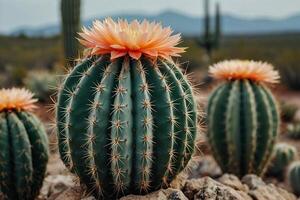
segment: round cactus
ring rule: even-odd
[[[289,124],[287,127],[287,133],[290,138],[296,139],[300,139],[300,124]]]
[[[141,23],[134,21],[130,23],[121,20],[115,22],[109,18],[102,22],[96,21],[91,30],[83,29],[81,44],[86,46],[89,53],[85,59],[72,70],[65,80],[58,95],[57,115],[59,146],[61,157],[67,167],[77,174],[82,182],[98,197],[114,198],[131,193],[137,194],[149,192],[168,185],[180,171],[184,169],[193,154],[197,126],[196,106],[191,86],[171,59],[171,57],[183,52],[183,48],[175,47],[181,39],[179,35],[171,36],[170,28],[163,28],[158,24],[145,21]]]
[[[207,112],[208,128],[208,139],[212,149],[215,158],[224,172],[231,173],[241,176],[250,173],[261,175],[267,164],[272,153],[279,126],[279,119],[277,106],[273,96],[264,83],[268,82],[275,83],[279,77],[278,73],[269,64],[251,61],[242,61],[235,60],[231,61],[225,61],[210,67],[210,73],[215,78],[225,80],[225,83],[218,87],[212,94],[209,99]]]
[[[0,169],[0,195],[4,197],[0,199],[31,200],[37,196],[42,185],[46,169],[48,158],[48,140],[43,125],[30,111],[35,107],[34,105],[35,99],[32,99],[33,94],[26,90],[13,88],[14,89],[1,89],[0,92]]]
[[[289,167],[288,174],[288,181],[293,191],[296,195],[300,196],[300,161],[295,161],[297,162],[293,162]]]
[[[284,177],[285,171],[288,165],[292,162],[297,159],[298,155],[297,154],[297,149],[293,146],[288,144],[282,143],[280,143],[275,145],[274,154],[273,152],[272,160],[269,167],[268,172],[270,175],[274,175],[279,177],[282,178]]]

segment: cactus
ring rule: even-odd
[[[221,33],[221,22],[220,7],[218,3],[216,5],[215,24],[215,28],[213,34],[211,31],[210,25],[211,26],[209,11],[209,0],[205,0],[204,3],[204,13],[205,11],[204,20],[204,32],[202,37],[199,42],[199,45],[205,49],[210,60],[212,56],[212,51],[213,49],[218,47],[219,45]]]
[[[80,10],[81,0],[61,0],[61,12],[62,30],[64,49],[65,59],[67,64],[68,63],[71,67],[74,64],[79,52],[79,44],[76,38],[78,33],[80,29]]]
[[[180,40],[179,35],[171,37],[171,30],[154,23],[133,21],[129,25],[127,21],[119,20],[118,23],[109,18],[101,22],[96,22],[91,30],[83,29],[81,43],[91,48],[92,53],[82,60],[67,77],[62,86],[58,96],[57,113],[59,146],[61,157],[67,167],[76,173],[80,179],[97,197],[114,198],[131,193],[138,194],[152,191],[168,185],[180,171],[184,169],[193,154],[197,123],[196,106],[191,86],[171,58],[184,50],[175,46]],[[105,45],[110,46],[111,41],[107,41],[108,44],[96,43],[103,40],[101,31],[117,38],[113,44],[117,47],[109,52]],[[133,46],[139,46],[140,50],[130,51]],[[152,47],[145,50],[143,45],[149,47],[148,42],[151,42]],[[119,29],[123,30],[123,35],[118,38]],[[140,40],[141,36],[148,40]],[[124,52],[125,47],[129,52]],[[90,47],[92,43],[96,47]],[[123,26],[129,28],[124,30]],[[134,38],[131,33],[135,33]],[[97,34],[97,39],[93,37]]]
[[[289,164],[297,159],[298,155],[297,154],[297,149],[293,146],[288,144],[282,143],[278,143],[280,144],[276,144],[272,158],[272,160],[270,166],[268,170],[268,174],[277,176],[281,179],[285,178],[284,177],[285,171]]]
[[[216,78],[225,80],[225,83],[214,90],[209,99],[207,111],[208,129],[208,139],[212,149],[215,158],[224,172],[231,173],[241,176],[250,173],[261,175],[263,173],[266,166],[272,153],[274,144],[278,133],[279,119],[277,106],[273,96],[264,83],[271,83],[276,82],[279,77],[278,73],[274,71],[272,66],[265,63],[250,61],[242,61],[235,60],[231,61],[225,61],[214,65],[210,67],[210,73]]]
[[[298,123],[294,123],[296,124],[289,124],[287,127],[287,133],[290,138],[296,139],[300,139],[300,124]]]
[[[298,109],[298,106],[296,105],[290,104],[283,102],[280,103],[281,116],[282,120],[286,122],[290,122],[294,121],[294,119]]]
[[[295,161],[289,166],[288,175],[287,173],[288,179],[288,181],[293,191],[296,195],[300,196],[300,161]]]
[[[30,111],[34,108],[33,104],[36,100],[32,99],[32,94],[25,90],[13,88],[14,89],[1,89],[0,92],[1,99],[0,100],[0,187],[3,198],[2,199],[8,200],[12,199],[17,200],[32,200],[37,196],[42,185],[46,169],[48,158],[48,140],[42,123]]]

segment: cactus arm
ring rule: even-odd
[[[154,164],[152,170],[153,175],[151,184],[153,188],[158,188],[162,186],[167,182],[168,174],[166,174],[170,168],[171,160],[171,156],[174,152],[173,151],[173,145],[172,134],[174,134],[174,125],[171,120],[174,119],[173,111],[171,105],[170,94],[167,83],[158,68],[158,66],[153,66],[153,64],[148,61],[145,61],[145,68],[148,68],[146,75],[147,80],[151,87],[150,95],[153,103],[153,107],[154,131],[154,135],[153,139],[154,145]]]
[[[173,164],[172,164],[174,172],[170,178],[171,179],[179,172],[181,168],[184,164],[184,154],[187,147],[188,134],[184,131],[188,129],[188,111],[185,99],[185,94],[182,86],[181,85],[180,80],[178,80],[175,74],[166,62],[162,62],[163,66],[161,69],[162,74],[166,75],[167,81],[167,85],[168,83],[171,87],[171,98],[173,102],[174,108],[174,114],[176,122],[175,124],[174,131],[175,135],[174,136],[174,141],[175,139],[174,146],[175,151],[174,153]]]
[[[132,72],[131,70],[133,84],[132,82],[133,90],[133,103],[135,106],[133,109],[133,115],[134,125],[133,129],[134,135],[134,149],[135,155],[133,155],[133,170],[135,175],[133,178],[133,185],[135,192],[137,187],[141,190],[136,192],[143,192],[148,190],[150,185],[150,171],[152,167],[153,161],[152,157],[153,155],[153,120],[151,108],[150,92],[148,84],[147,85],[145,70],[140,61],[135,61],[131,64],[132,66]]]
[[[40,189],[42,185],[45,174],[46,168],[47,163],[49,154],[48,149],[48,143],[45,136],[46,134],[45,130],[41,124],[41,122],[38,122],[34,119],[32,114],[30,114],[23,112],[19,112],[18,115],[19,119],[21,120],[25,127],[26,131],[28,135],[31,146],[32,157],[33,173],[33,181],[31,186],[32,190],[32,192],[31,190],[32,196],[36,196],[39,192]]]
[[[117,82],[117,76],[121,68],[120,62],[118,60],[108,65],[105,70],[104,75],[100,83],[96,88],[97,92],[94,99],[94,109],[90,116],[95,117],[96,123],[92,126],[92,131],[95,135],[94,142],[92,142],[92,147],[95,155],[95,162],[98,174],[98,178],[96,181],[96,187],[101,193],[106,192],[108,193],[103,196],[109,196],[114,192],[112,182],[111,171],[109,167],[110,163],[110,150],[109,145],[111,141],[110,138],[110,114],[113,101],[113,90]],[[98,181],[102,180],[103,182]]]
[[[66,125],[67,127],[66,118],[68,114],[69,114],[67,108],[68,110],[68,105],[70,101],[71,96],[80,80],[83,74],[88,68],[91,64],[92,63],[92,59],[87,59],[75,67],[71,73],[66,79],[64,82],[62,87],[59,92],[58,99],[58,103],[59,107],[56,108],[56,116],[58,123],[57,125],[58,129],[58,139],[60,155],[62,160],[67,167],[70,168],[72,167],[71,161],[70,154],[69,140]]]
[[[258,121],[257,134],[257,146],[255,156],[255,161],[254,165],[255,173],[260,174],[263,172],[263,168],[264,166],[262,161],[265,159],[266,154],[268,151],[268,147],[270,143],[269,138],[272,137],[273,131],[273,127],[272,114],[270,109],[270,105],[267,98],[266,94],[263,91],[260,86],[255,83],[252,83],[252,88],[254,92],[257,104],[256,103],[257,115],[257,123]],[[265,123],[260,123],[260,122],[264,122]]]
[[[108,59],[104,57],[100,57],[98,63],[91,66],[87,72],[85,72],[77,87],[82,89],[76,89],[73,97],[71,98],[70,103],[71,112],[67,121],[70,140],[70,147],[74,168],[75,171],[83,182],[91,184],[91,185],[87,185],[90,190],[93,184],[95,181],[95,177],[91,170],[93,166],[93,154],[91,144],[89,138],[90,134],[87,128],[91,126],[89,119],[90,110],[92,109],[91,103],[94,99],[95,95],[95,91],[91,89],[97,85],[100,81],[102,77],[103,72],[108,63]]]
[[[131,181],[132,155],[132,109],[131,92],[132,94],[131,85],[131,81],[129,61],[126,57],[122,64],[122,68],[120,73],[118,77],[118,84],[114,91],[114,95],[115,97],[112,110],[111,129],[111,150],[112,148],[111,157],[111,169],[114,183],[117,193],[122,193],[129,188]]]
[[[241,104],[241,134],[241,143],[246,145],[241,149],[242,158],[243,157],[241,160],[241,174],[246,174],[253,171],[254,155],[255,155],[256,145],[256,137],[257,123],[256,118],[257,120],[256,104],[254,94],[250,84],[248,80],[244,80],[243,84],[241,85],[242,89]]]
[[[187,164],[191,157],[194,152],[195,147],[194,147],[197,134],[197,104],[195,100],[192,88],[190,84],[184,76],[178,67],[174,65],[170,65],[171,68],[180,82],[182,86],[184,93],[184,100],[185,100],[188,112],[187,111],[188,124],[187,129],[185,129],[186,138],[185,145],[184,162],[181,167],[180,170],[182,170]]]
[[[229,158],[226,141],[224,138],[225,134],[226,135],[224,119],[224,114],[226,111],[228,100],[229,93],[232,87],[230,83],[226,83],[222,88],[223,89],[218,90],[217,93],[213,99],[211,99],[211,105],[209,110],[208,111],[210,114],[208,120],[208,137],[210,141],[211,144],[215,150],[215,156],[221,166],[223,170],[228,171],[228,156]]]
[[[33,171],[31,155],[31,145],[24,126],[20,120],[18,119],[17,115],[13,113],[9,113],[7,117],[8,122],[9,126],[9,130],[11,135],[11,151],[14,156],[13,160],[14,166],[14,182],[18,195],[18,199],[30,199],[32,198],[29,192],[30,190],[30,186],[32,182],[32,177]]]
[[[239,166],[241,161],[241,154],[240,131],[240,103],[241,105],[240,98],[241,93],[240,90],[240,85],[241,85],[239,80],[237,80],[232,83],[232,87],[229,93],[228,100],[228,105],[226,110],[225,123],[225,133],[226,133],[225,137],[228,145],[227,144],[228,156],[228,163],[232,168],[232,170],[235,170],[237,174],[240,174],[240,170]]]
[[[10,145],[10,136],[6,117],[6,113],[0,113],[0,187],[3,193],[4,198],[7,199],[17,199],[15,191],[14,193],[15,188],[13,186],[13,175],[12,168],[9,161],[11,160]]]

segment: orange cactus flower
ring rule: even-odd
[[[78,41],[90,50],[91,55],[96,55],[111,54],[111,60],[128,55],[137,61],[143,55],[155,59],[159,57],[170,60],[172,56],[178,57],[180,53],[184,53],[185,48],[176,47],[180,42],[181,38],[180,34],[172,35],[173,32],[170,27],[165,28],[164,29],[160,23],[151,22],[151,23],[146,20],[142,22],[135,20],[129,23],[125,20],[121,20],[115,21],[110,18],[106,18],[103,22],[96,20],[90,29],[83,28],[81,33],[78,34],[82,37]]]
[[[11,110],[23,111],[21,110],[31,111],[37,107],[33,104],[38,100],[33,98],[34,94],[27,90],[23,88],[13,88],[11,89],[0,89],[0,112],[5,111],[3,110],[13,111]]]
[[[280,78],[278,71],[274,70],[274,67],[270,64],[263,62],[259,61],[243,60],[227,60],[215,64],[211,66],[210,65],[209,72],[211,76],[217,79],[229,80],[246,79],[251,80],[256,82],[271,83],[278,83]]]

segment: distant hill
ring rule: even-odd
[[[222,15],[222,32],[225,34],[257,34],[270,33],[293,32],[300,32],[300,14],[286,18],[277,20],[260,18],[258,19],[244,19],[239,17],[228,15]],[[112,15],[111,17],[115,19],[120,18],[124,18],[130,21],[134,19],[138,19],[140,20],[145,19],[157,21],[161,22],[165,25],[170,25],[176,32],[180,32],[184,35],[188,36],[199,35],[201,31],[203,26],[203,20],[199,17],[193,17],[182,14],[172,11],[167,11],[157,15],[150,15],[136,14]],[[59,25],[55,24],[37,28],[33,28],[27,27],[20,28],[12,32],[13,35],[25,34],[29,36],[49,36],[54,35],[59,33],[60,29]],[[90,26],[94,19],[102,19],[105,17],[102,16],[87,20],[82,23],[86,26]]]

